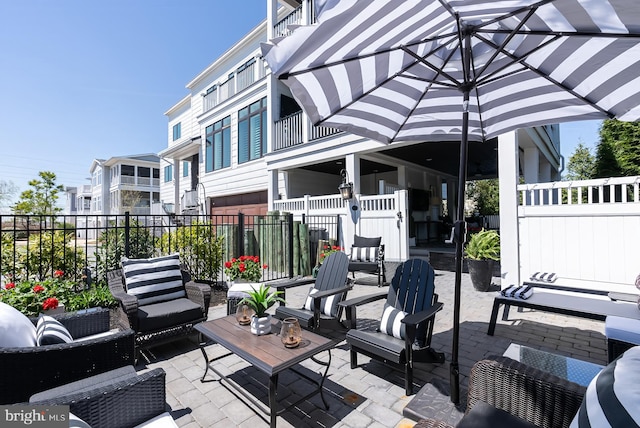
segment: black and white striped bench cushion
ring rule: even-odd
[[[122,259],[122,265],[127,293],[137,297],[139,305],[143,305],[172,300],[186,296],[185,290],[180,269],[180,262],[178,253],[173,255],[147,259]]]
[[[629,428],[640,427],[640,345],[626,351],[623,355],[606,366],[591,382],[588,387],[580,409],[570,425],[571,428],[589,428],[622,427]]]

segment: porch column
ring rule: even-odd
[[[353,235],[359,232],[359,227],[358,222],[360,218],[360,208],[358,199],[361,195],[360,170],[360,157],[355,154],[349,154],[345,156],[345,168],[348,174],[348,178],[353,184],[353,194],[354,196],[346,207],[345,220],[343,223],[343,238],[345,248],[350,248],[353,242]]]
[[[180,196],[180,180],[178,175],[179,173],[178,169],[179,167],[179,158],[173,158],[172,172],[172,176],[174,187],[174,200],[175,214],[177,215],[182,213],[182,210]]]
[[[501,284],[503,288],[513,284],[520,285],[519,258],[518,201],[518,194],[517,190],[519,171],[519,152],[517,130],[498,136],[498,166],[499,188],[500,233],[501,241]]]
[[[274,200],[279,199],[279,194],[278,181],[279,171],[276,169],[267,170],[268,180],[267,179],[268,202],[268,211],[274,211]]]
[[[407,170],[406,166],[402,165],[401,165],[397,167],[397,182],[398,186],[402,189],[406,189],[408,188],[407,183]]]

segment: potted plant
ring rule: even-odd
[[[472,283],[475,289],[479,291],[487,291],[491,284],[494,262],[500,260],[500,239],[499,235],[496,231],[483,229],[471,235],[465,250],[469,271]]]
[[[225,263],[225,273],[229,281],[233,282],[239,280],[243,280],[249,282],[258,282],[262,277],[262,270],[267,268],[266,264],[261,264],[258,256],[244,256],[244,255],[237,258],[233,258]]]
[[[269,334],[271,331],[271,314],[268,314],[266,311],[277,302],[285,303],[284,299],[279,297],[283,292],[274,291],[269,287],[262,284],[257,288],[251,286],[252,290],[247,291],[248,297],[243,298],[238,304],[239,309],[243,305],[247,305],[254,313],[251,318],[251,333],[258,335]]]
[[[319,271],[320,267],[326,258],[332,253],[344,251],[344,248],[334,245],[324,245],[320,253],[319,254],[316,266],[313,268],[312,273],[313,278],[316,278]]]

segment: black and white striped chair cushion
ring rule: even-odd
[[[73,338],[70,333],[63,324],[51,317],[46,315],[41,315],[38,320],[36,327],[36,340],[38,346],[47,345],[66,343],[70,343],[73,342]]]
[[[340,299],[341,295],[333,295],[325,298],[321,299],[321,304],[320,309],[321,313],[328,316],[333,317],[337,316],[339,299]],[[315,310],[314,309],[313,304],[313,293],[318,289],[312,288],[305,302],[304,309],[311,311]]]
[[[185,290],[180,269],[180,262],[178,253],[173,255],[147,259],[122,259],[122,265],[127,293],[137,297],[139,305],[143,305],[172,300],[186,296]]]
[[[631,428],[640,427],[640,372],[640,345],[628,350],[621,356],[605,367],[591,382],[588,387],[580,409],[570,425],[571,428],[620,427]]]
[[[382,332],[402,340],[405,338],[405,324],[400,321],[406,316],[406,313],[399,309],[397,309],[385,303],[379,329]]]
[[[379,247],[355,247],[355,246],[351,248],[350,261],[355,262],[377,262],[379,254]]]

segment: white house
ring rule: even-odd
[[[313,126],[284,85],[272,77],[260,55],[260,42],[286,34],[289,25],[311,24],[315,18],[312,0],[266,0],[266,19],[187,84],[188,94],[165,113],[168,119],[168,145],[160,153],[162,174],[160,199],[176,213],[204,212],[214,214],[238,213],[261,214],[274,209],[310,214],[337,214],[343,216],[343,244],[349,246],[352,234],[386,229],[375,225],[382,221],[390,222],[394,235],[400,227],[399,237],[387,238],[389,255],[398,259],[408,254],[410,244],[438,237],[443,233],[441,217],[446,213],[455,213],[455,196],[460,144],[455,142],[427,143],[422,142],[385,144],[329,128]],[[515,176],[525,176],[526,183],[559,179],[560,166],[559,131],[556,125],[518,131],[518,146],[511,146],[500,155],[520,159],[513,165]],[[498,177],[498,138],[486,143],[469,143],[469,179]],[[337,189],[344,179],[352,183],[356,197],[347,204],[339,198]],[[394,202],[362,202],[381,195],[386,201],[395,190],[407,190],[398,197],[407,199],[398,205]],[[329,198],[331,202],[304,207],[304,198]],[[363,227],[370,215],[376,220],[369,226]]]
[[[133,214],[142,215],[151,213],[151,204],[160,200],[160,178],[159,157],[155,154],[142,154],[140,155],[120,156],[107,159],[95,159],[92,163],[90,170],[91,178],[91,203],[90,214],[116,215],[123,214],[127,211]]]

